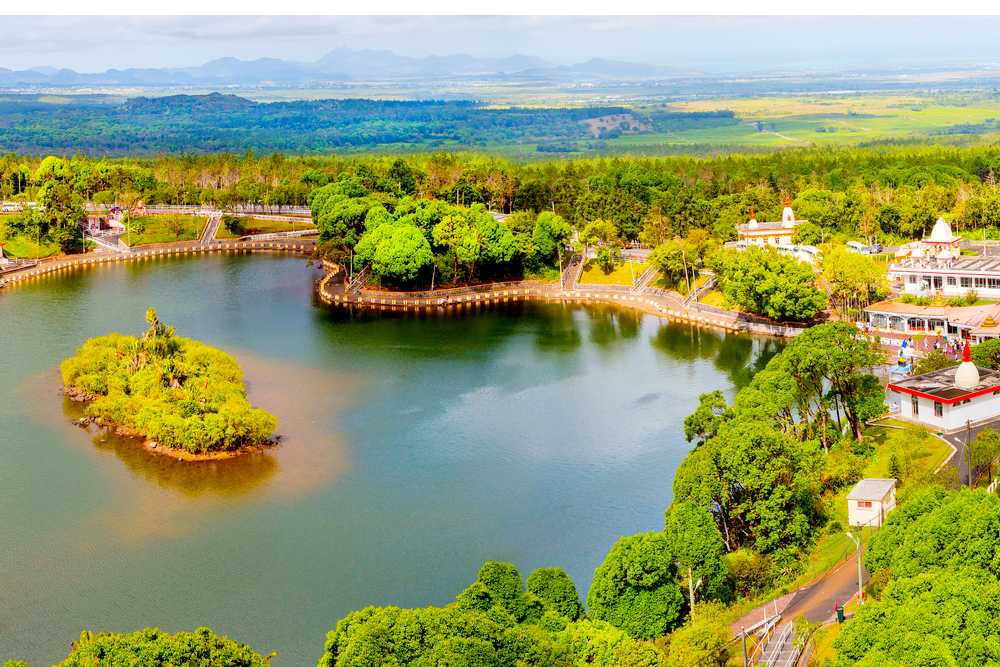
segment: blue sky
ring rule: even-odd
[[[0,67],[20,69],[38,66],[70,67],[79,71],[99,71],[107,68],[189,66],[227,55],[242,58],[275,57],[293,60],[314,60],[336,47],[387,49],[414,56],[466,53],[483,56],[536,55],[560,64],[600,57],[716,71],[827,69],[1000,62],[1000,17],[546,17],[503,16],[445,17],[18,17],[7,16],[0,46]]]

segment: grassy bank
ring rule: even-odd
[[[0,241],[4,246],[4,254],[9,257],[24,259],[35,259],[47,257],[57,254],[60,250],[59,245],[44,240],[40,243],[36,243],[34,239],[29,238],[23,235],[7,236],[6,224],[4,218],[0,216]]]
[[[167,214],[169,215],[148,215],[135,218],[132,224],[143,226],[143,232],[136,232],[134,226],[130,235],[123,235],[123,240],[134,246],[192,240],[199,238],[206,224],[206,218],[200,216]]]
[[[248,235],[287,232],[316,229],[310,220],[304,219],[300,221],[292,221],[256,218],[240,218],[242,228],[235,233],[226,228],[225,224],[221,224],[216,234],[216,239],[232,239]]]
[[[579,282],[581,284],[630,285],[650,266],[645,262],[624,262],[616,266],[612,272],[606,273],[600,268],[595,260],[588,260],[585,266]]]

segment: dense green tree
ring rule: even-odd
[[[698,408],[684,420],[684,431],[687,441],[702,444],[715,435],[721,422],[727,417],[728,405],[724,395],[719,389],[699,395]]]
[[[573,582],[561,567],[538,568],[530,574],[526,582],[527,592],[537,597],[547,609],[574,621],[581,617],[584,611],[576,588]]]
[[[844,317],[856,314],[873,302],[888,295],[888,283],[884,267],[876,262],[873,258],[851,251],[842,246],[835,246],[824,250],[822,257],[823,276],[829,287],[833,303]]]
[[[834,642],[838,665],[870,664],[979,666],[1000,663],[1000,584],[994,576],[975,568],[961,567],[957,569],[937,569],[890,582],[879,600],[863,606]]]
[[[652,639],[668,632],[680,623],[685,605],[684,597],[677,582],[676,572],[669,541],[663,533],[645,533],[620,538],[595,572],[588,597],[589,617],[607,622],[623,630],[635,638]]]
[[[688,293],[699,273],[697,248],[686,239],[677,238],[663,242],[654,248],[648,259],[658,270],[668,286],[683,288],[684,293]]]
[[[709,264],[717,273],[719,286],[728,302],[754,313],[778,320],[811,320],[826,306],[826,296],[816,288],[813,270],[806,264],[771,249],[750,248],[744,251],[722,250],[711,256]]]
[[[531,237],[536,252],[541,261],[546,264],[554,265],[557,260],[558,249],[568,241],[572,233],[571,227],[562,217],[554,213],[546,211],[539,214],[535,222]]]
[[[917,360],[914,366],[914,374],[922,374],[951,367],[956,365],[956,361],[951,357],[940,350],[933,350]]]
[[[989,339],[971,347],[971,356],[974,363],[978,366],[991,369],[996,369],[1000,368],[1000,339]]]
[[[705,599],[727,602],[732,599],[732,585],[723,559],[726,551],[724,542],[712,515],[706,508],[697,506],[689,502],[679,502],[671,506],[665,516],[665,533],[670,544],[674,558],[684,575],[688,567],[694,582],[702,582],[698,596]]]
[[[817,246],[824,242],[825,238],[825,232],[820,226],[814,223],[806,221],[801,223],[796,226],[793,238],[793,243]]]
[[[371,263],[372,273],[382,281],[396,285],[405,286],[413,284],[425,269],[429,268],[433,260],[430,244],[418,228],[407,224],[388,224],[376,228],[374,245],[371,254]],[[366,258],[368,253],[358,252],[359,259]]]
[[[819,486],[820,454],[816,441],[803,441],[754,418],[738,415],[721,424],[715,436],[686,457],[674,477],[674,496],[677,501],[711,509],[729,552],[746,545],[762,553],[783,552],[792,553],[810,542],[817,515],[816,500]]]

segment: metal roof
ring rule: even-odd
[[[977,367],[979,374],[980,382],[974,387],[965,389],[956,387],[955,381],[956,366],[930,372],[889,383],[887,389],[894,390],[933,399],[940,399],[939,402],[950,403],[995,391],[1000,391],[1000,372],[992,369]]]
[[[897,480],[893,478],[888,479],[880,478],[865,478],[858,482],[849,493],[847,497],[848,500],[872,500],[881,501],[895,487]]]

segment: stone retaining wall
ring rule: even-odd
[[[115,264],[140,260],[228,252],[251,253],[260,252],[287,253],[310,256],[315,248],[315,241],[303,239],[291,239],[287,240],[257,241],[214,241],[205,245],[200,245],[196,242],[185,242],[140,248],[128,253],[110,254],[92,254],[70,255],[49,260],[44,260],[37,265],[5,276],[0,286],[10,287],[21,283],[40,279],[74,269],[92,266]]]
[[[318,295],[321,301],[331,307],[361,308],[370,310],[432,313],[437,312],[444,313],[471,307],[530,300],[549,302],[604,303],[633,308],[667,319],[712,327],[721,330],[782,337],[791,337],[801,332],[802,328],[748,321],[736,313],[720,314],[684,307],[680,301],[664,296],[659,290],[642,290],[635,292],[626,286],[619,289],[577,287],[563,290],[557,285],[528,281],[465,288],[443,289],[433,292],[392,292],[364,290],[355,295],[344,291],[341,284],[334,285],[334,279],[341,277],[332,271],[318,282]]]

